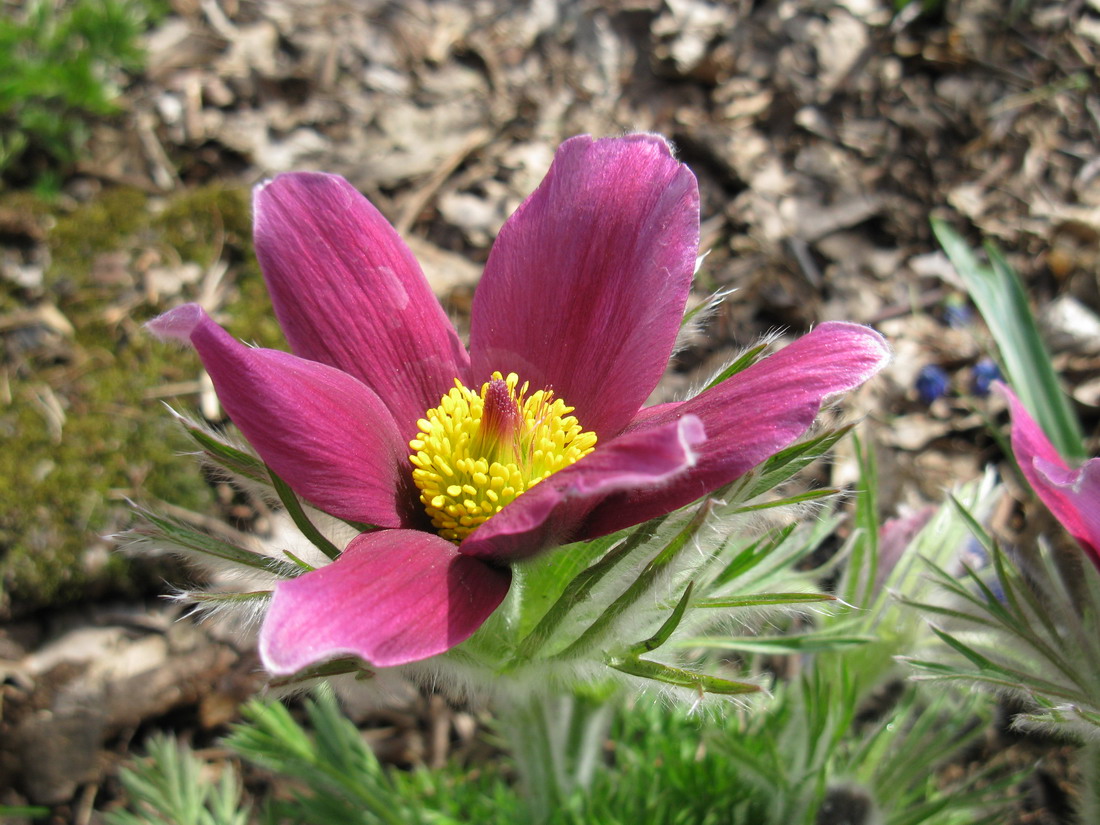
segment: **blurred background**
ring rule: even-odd
[[[197,745],[212,744],[262,682],[250,644],[177,619],[181,611],[158,596],[197,575],[168,559],[131,559],[109,537],[133,523],[131,500],[212,529],[266,530],[263,508],[201,474],[164,403],[221,421],[223,417],[193,355],[153,342],[140,324],[183,301],[198,301],[242,339],[284,349],[251,249],[249,188],[279,171],[313,169],[341,173],[373,201],[411,245],[445,307],[462,329],[481,267],[501,223],[539,182],[563,138],[642,130],[666,134],[701,182],[705,258],[693,301],[722,288],[737,291],[677,358],[654,400],[680,395],[761,335],[840,318],[874,325],[889,338],[897,356],[888,371],[846,403],[878,458],[877,503],[882,518],[915,513],[1002,456],[984,425],[1003,408],[987,398],[989,336],[930,230],[929,218],[942,217],[969,241],[995,240],[1024,280],[1053,356],[1090,434],[1100,418],[1100,81],[1100,6],[1093,0],[633,0],[576,2],[301,0],[3,0],[0,14],[0,804],[47,806],[53,821],[93,822],[118,794],[117,768],[154,728],[176,728]],[[411,693],[405,708],[377,716],[372,741],[386,762],[441,765],[458,750],[475,751],[476,712]],[[1057,822],[1063,774],[1052,744],[1025,780],[1018,822]],[[1033,534],[1050,523],[1013,501],[992,518],[1003,535]],[[851,447],[842,444],[834,462],[813,469],[817,482],[844,487],[861,476]]]

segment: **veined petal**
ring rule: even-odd
[[[334,366],[364,381],[391,410],[404,438],[414,437],[417,419],[452,387],[455,378],[467,381],[469,359],[454,329],[430,289],[412,253],[381,214],[342,177],[318,173],[283,174],[256,190],[254,201],[254,228],[256,253],[268,285],[277,317],[295,354]]]
[[[698,252],[699,234],[699,197],[694,175],[674,159],[665,140],[649,134],[597,141],[585,135],[563,142],[544,181],[503,226],[493,247],[474,299],[471,323],[472,375],[481,382],[494,370],[517,373],[534,388],[549,387],[575,409],[578,420],[602,440],[618,434],[649,395],[665,369],[680,324]]]
[[[695,415],[702,421],[709,438],[700,446],[697,464],[660,491],[627,492],[610,497],[595,510],[585,527],[591,538],[673,511],[736,479],[801,436],[816,419],[824,399],[860,385],[888,363],[890,351],[882,337],[872,329],[857,324],[826,322],[790,345],[688,401],[663,406],[657,414],[640,416],[636,429],[643,432],[684,415]]]
[[[583,537],[585,519],[606,497],[631,491],[646,491],[657,494],[691,469],[697,458],[697,449],[707,440],[699,418],[688,415],[663,425],[614,438],[574,464],[553,474],[528,490],[470,534],[458,547],[461,554],[510,562],[527,557],[549,546],[564,543]]]
[[[380,399],[358,380],[334,368],[279,351],[250,348],[233,339],[197,305],[189,304],[171,311],[147,324],[154,335],[192,343],[211,377],[223,407],[263,460],[301,496],[322,510],[340,518],[389,527],[403,526],[416,517],[405,446],[392,416]]]
[[[1100,458],[1091,459],[1076,469],[1069,468],[1019,398],[1004,384],[996,384],[1009,403],[1012,421],[1011,434],[1012,448],[1020,468],[1028,482],[1043,503],[1074,538],[1089,553],[1091,561],[1100,568]]]
[[[264,667],[274,675],[291,674],[335,657],[356,656],[377,667],[401,665],[442,653],[470,637],[506,597],[511,573],[459,554],[455,545],[433,534],[409,530],[388,530],[357,536],[334,563],[278,584],[261,630],[259,648]]]

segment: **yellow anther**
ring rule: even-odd
[[[459,382],[417,422],[420,432],[408,443],[412,451],[413,478],[432,523],[442,537],[457,543],[521,494],[551,474],[576,462],[595,448],[596,434],[584,431],[568,406],[549,390],[539,390],[527,396],[528,384],[520,385],[518,375],[495,372],[477,393]]]

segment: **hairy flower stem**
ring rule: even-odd
[[[498,706],[497,725],[508,745],[520,777],[529,814],[528,821],[535,825],[547,821],[551,812],[565,805],[569,798],[589,787],[599,764],[601,751],[611,723],[613,702],[590,694],[567,693],[558,695],[528,694],[506,699]]]
[[[1100,742],[1094,741],[1086,741],[1077,752],[1078,765],[1080,772],[1080,797],[1077,814],[1079,822],[1100,822]]]
[[[643,546],[653,538],[666,518],[662,517],[645,522],[590,567],[572,579],[562,594],[527,637],[521,641],[512,659],[505,667],[506,672],[533,659],[577,604],[583,604],[593,589],[622,561],[630,556],[638,547]]]

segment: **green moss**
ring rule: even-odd
[[[123,528],[132,520],[126,498],[162,500],[197,511],[211,511],[211,495],[194,461],[179,454],[193,447],[161,404],[158,387],[198,379],[201,367],[194,353],[158,342],[142,332],[139,324],[171,306],[153,302],[133,284],[102,284],[91,277],[92,261],[103,252],[126,251],[134,258],[152,249],[165,261],[195,262],[205,269],[221,259],[228,262],[226,315],[235,334],[271,345],[281,341],[251,249],[247,199],[243,191],[209,188],[186,193],[155,212],[144,193],[123,189],[107,191],[96,202],[57,217],[48,239],[53,262],[46,276],[46,293],[76,330],[70,338],[51,332],[16,351],[5,363],[12,403],[0,405],[0,503],[0,614],[22,612],[110,590],[128,589],[138,575],[124,557],[113,552],[103,561],[103,535]],[[27,296],[7,284],[0,286],[4,308],[26,304]],[[194,397],[162,400],[193,407]],[[173,305],[195,294],[173,297]]]
[[[233,335],[266,347],[285,348],[281,331],[275,319],[268,294],[254,256],[251,243],[251,215],[247,194],[242,191],[211,186],[194,190],[173,201],[153,222],[154,229],[186,260],[194,261],[205,267],[210,265],[227,249],[231,251],[230,263],[237,268],[231,291],[226,302],[225,326]]]
[[[0,500],[14,504],[0,511],[0,546],[5,551],[0,566],[5,593],[0,608],[11,607],[18,612],[83,596],[88,590],[101,591],[122,586],[128,567],[120,556],[110,556],[102,567],[94,554],[104,533],[116,531],[130,521],[125,497],[165,496],[184,506],[200,510],[209,508],[209,494],[193,462],[177,454],[188,445],[164,411],[142,398],[145,389],[167,380],[186,377],[180,353],[152,354],[150,341],[136,345],[124,344],[114,353],[98,349],[84,351],[85,361],[77,378],[57,370],[29,374],[12,382],[13,402],[0,417],[0,428],[9,447],[0,454]],[[76,345],[81,346],[87,330],[78,330]],[[63,422],[55,413],[61,407]]]
[[[80,280],[87,277],[89,263],[97,254],[124,248],[126,240],[140,227],[147,222],[147,196],[132,187],[106,190],[97,200],[72,212],[58,215],[56,223],[49,236],[52,264],[47,275],[47,285],[55,286],[67,279]]]
[[[151,222],[153,229],[186,260],[194,261],[205,267],[211,265],[225,249],[250,252],[251,224],[249,206],[245,193],[235,189],[227,189],[217,186],[209,186],[184,193],[168,204]]]

